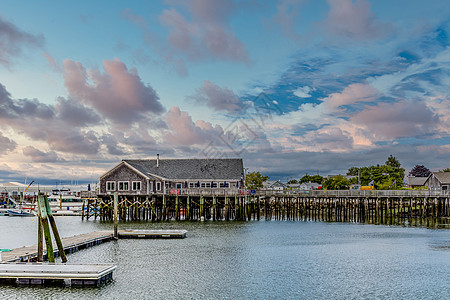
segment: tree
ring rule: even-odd
[[[350,181],[341,175],[337,175],[337,176],[332,177],[325,180],[324,184],[323,184],[325,189],[330,190],[348,190],[350,186]]]
[[[303,183],[314,182],[319,184],[323,184],[322,183],[324,179],[322,176],[318,175],[310,175],[306,174],[299,180],[299,184]]]
[[[286,183],[289,184],[296,184],[299,182],[297,180],[293,179],[290,180]]]
[[[402,186],[403,182],[405,171],[401,166],[400,162],[394,157],[391,154],[384,165],[379,165],[367,167],[360,167],[362,168],[354,167],[348,169],[347,175],[355,177],[350,180],[350,183],[358,183],[358,175],[360,180],[360,184],[364,186],[373,185],[377,189],[393,189]]]
[[[428,177],[431,173],[431,171],[429,169],[422,165],[417,165],[410,171],[409,176],[412,177]]]
[[[450,168],[447,168],[441,171],[442,172],[450,172]]]
[[[269,178],[268,176],[264,176],[260,174],[259,170],[258,172],[252,172],[247,174],[245,178],[245,187],[248,189],[253,189],[262,188],[263,186],[263,182],[267,181]]]

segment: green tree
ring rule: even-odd
[[[287,184],[296,184],[299,182],[295,179],[292,179],[288,181]]]
[[[247,174],[245,180],[245,187],[248,189],[253,189],[262,188],[263,186],[263,182],[267,181],[269,178],[270,177],[261,175],[259,171],[257,172],[252,172]]]
[[[322,176],[318,175],[310,175],[306,174],[299,180],[299,184],[303,183],[314,182],[319,184],[323,184],[322,183],[324,179]]]
[[[442,172],[450,172],[450,168],[447,168],[441,171]]]
[[[324,188],[328,190],[348,190],[351,184],[349,180],[343,176],[342,175],[338,175],[327,179],[326,179],[324,183],[323,184]]]

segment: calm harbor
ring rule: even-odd
[[[193,222],[120,222],[120,230],[135,229],[184,229],[188,231],[187,238],[174,240],[121,240],[105,243],[68,254],[69,263],[110,263],[118,265],[112,282],[98,288],[28,287],[0,286],[0,298],[28,299],[33,298],[94,298],[110,299],[127,298],[236,299],[332,299],[367,298],[396,299],[418,298],[423,299],[445,299],[450,291],[448,280],[450,273],[450,236],[448,230],[430,229],[423,227],[372,225],[357,223],[335,223],[307,221]],[[2,248],[15,248],[36,243],[37,218],[22,218],[0,217],[2,231]],[[112,222],[90,221],[81,221],[79,217],[57,217],[56,221],[62,237],[102,230],[111,230]]]

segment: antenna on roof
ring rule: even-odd
[[[156,165],[156,167],[159,167],[159,160],[160,156],[161,155],[157,154]]]

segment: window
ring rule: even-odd
[[[214,188],[217,188],[217,182],[212,182],[212,186],[210,187]]]
[[[156,182],[156,190],[159,191],[161,190],[161,182]]]
[[[206,183],[206,188],[210,188],[211,187],[211,183],[209,182]]]
[[[204,182],[202,182],[201,185],[202,188],[205,188],[206,187],[206,183]]]
[[[181,183],[177,183],[176,185],[176,189],[181,189],[182,188],[182,184]]]
[[[115,191],[115,182],[113,181],[107,181],[106,184],[106,191]]]
[[[195,188],[196,183],[192,182],[189,183],[189,188]]]
[[[132,190],[136,191],[140,191],[141,189],[141,182],[139,181],[133,181],[132,184]]]
[[[118,190],[121,191],[128,191],[129,189],[129,182],[127,181],[119,181],[118,184]]]
[[[228,182],[220,182],[219,185],[220,188],[225,188],[229,187],[229,186]]]

